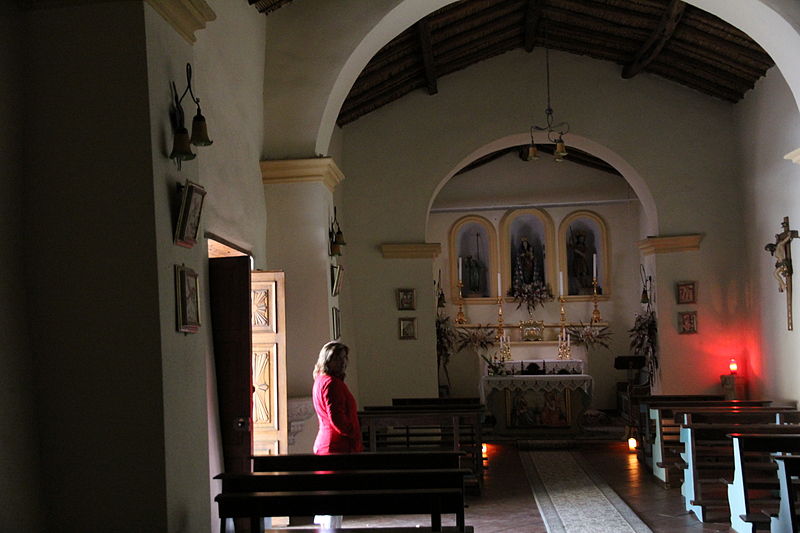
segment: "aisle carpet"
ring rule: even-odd
[[[520,455],[538,507],[549,533],[653,533],[605,482],[593,470],[580,453],[566,450],[520,451]]]

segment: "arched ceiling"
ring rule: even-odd
[[[435,11],[401,33],[375,55],[357,78],[340,111],[337,124],[344,125],[417,89],[436,95],[438,78],[513,49],[522,48],[529,51],[542,46],[613,62],[621,66],[621,77],[631,77],[644,72],[656,75],[726,101],[737,102],[774,63],[768,54],[743,32],[707,12],[677,0],[462,0]],[[291,0],[248,0],[267,15]]]

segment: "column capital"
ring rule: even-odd
[[[785,155],[784,158],[785,159],[789,160],[796,164],[800,164],[800,148],[798,148]]]
[[[320,158],[275,160],[260,161],[263,184],[310,182],[321,182],[332,192],[335,188],[345,177],[332,158],[328,157]]]
[[[206,28],[206,23],[216,19],[216,14],[205,0],[144,0],[159,14],[190,44],[196,42],[195,31]]]
[[[637,244],[641,252],[645,255],[691,251],[699,250],[699,244],[703,237],[703,234],[686,234],[688,235],[666,236],[650,236],[645,239],[638,241]]]

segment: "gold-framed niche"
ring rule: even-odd
[[[553,221],[549,214],[542,210],[535,208],[513,209],[505,213],[500,223],[501,247],[501,274],[503,293],[507,301],[514,301],[507,295],[512,286],[523,241],[527,241],[533,250],[535,266],[535,272],[539,274],[543,282],[550,287],[552,294],[557,295],[557,279],[556,260],[554,235],[555,231]]]
[[[449,261],[452,301],[457,302],[461,300],[466,304],[487,304],[496,303],[497,295],[497,241],[496,230],[490,221],[483,217],[475,215],[467,215],[457,220],[451,227],[449,238]],[[469,264],[473,260],[477,260],[482,267],[477,285],[470,278],[471,272]],[[459,294],[459,258],[462,258],[462,272],[463,292]]]
[[[579,210],[569,214],[560,222],[558,235],[559,249],[559,265],[564,274],[564,298],[568,301],[592,301],[593,254],[597,254],[597,274],[598,300],[609,300],[611,293],[610,284],[611,276],[610,245],[606,222],[599,214],[588,210]]]

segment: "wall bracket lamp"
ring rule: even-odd
[[[169,157],[175,160],[180,171],[182,162],[194,159],[196,155],[191,150],[190,145],[201,146],[209,146],[214,142],[209,139],[206,120],[201,111],[200,100],[194,94],[192,86],[192,70],[191,63],[186,63],[186,69],[187,87],[179,96],[174,80],[171,85],[173,100],[171,111],[171,116],[174,132],[173,147]],[[185,125],[185,115],[181,102],[188,93],[198,109],[193,119],[191,137]]]
[[[334,217],[329,229],[330,256],[342,256],[342,247],[347,244],[344,240],[342,231],[339,224],[336,213],[336,207],[334,207]]]

